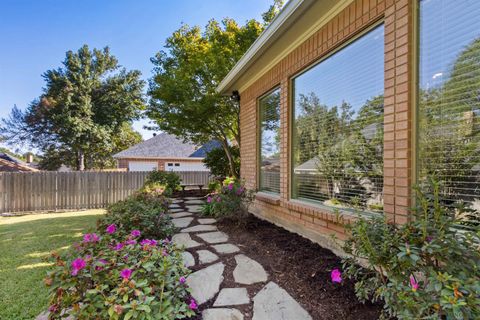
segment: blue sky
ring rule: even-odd
[[[14,104],[23,109],[35,98],[41,94],[41,89],[44,84],[41,74],[47,70],[59,67],[67,50],[76,50],[84,44],[94,47],[100,48],[108,45],[121,64],[128,69],[137,69],[141,71],[145,80],[151,76],[152,65],[149,59],[163,47],[166,38],[183,23],[203,26],[212,18],[219,20],[225,17],[230,17],[242,23],[251,18],[261,19],[261,13],[267,10],[273,0],[107,0],[0,0],[0,118],[6,117]],[[151,132],[141,130],[143,123],[136,123],[134,127],[142,133],[146,139],[152,136]]]

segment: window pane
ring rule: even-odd
[[[384,80],[384,31],[383,24],[294,79],[294,112],[293,135],[293,194],[293,198],[310,201],[346,209],[356,208],[362,210],[383,211],[383,102]]]
[[[418,162],[418,175],[421,182],[431,175],[441,182],[441,194],[446,206],[452,208],[462,203],[471,209],[477,210],[476,221],[479,221],[480,195],[479,171],[480,167],[480,47],[480,0],[429,0],[420,2],[420,38],[419,95]],[[475,213],[462,214],[466,220],[475,218]]]
[[[280,163],[279,158],[280,146],[280,90],[278,89],[261,98],[259,102],[260,130],[260,170],[259,189],[263,191],[279,193],[280,189]]]

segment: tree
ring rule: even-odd
[[[214,20],[210,21],[203,32],[199,26],[191,27],[184,25],[166,40],[166,51],[160,51],[152,60],[154,66],[154,76],[150,82],[149,94],[151,98],[146,114],[155,121],[159,129],[184,138],[195,143],[202,144],[212,140],[219,140],[228,160],[230,174],[236,177],[235,166],[235,160],[231,152],[231,145],[240,145],[239,110],[239,103],[232,98],[220,95],[215,89],[230,70],[256,39],[265,27],[273,18],[283,4],[283,1],[276,1],[263,16],[265,21],[261,23],[252,19],[241,26],[231,19],[224,19],[221,23]]]
[[[215,177],[224,178],[230,175],[230,167],[228,163],[228,159],[226,157],[226,153],[220,148],[214,148],[208,152],[206,156],[203,161],[210,170],[211,174],[215,176]],[[236,176],[238,176],[240,172],[240,151],[238,147],[232,145],[230,152],[234,159],[235,171]]]
[[[42,151],[44,155],[41,164],[44,168],[54,169],[63,163],[75,167],[79,170],[108,166],[112,164],[111,154],[140,141],[140,136],[131,129],[131,122],[141,116],[141,111],[145,109],[143,91],[145,83],[140,78],[141,73],[136,70],[128,71],[120,66],[116,58],[110,54],[109,48],[89,50],[88,46],[84,45],[76,52],[68,51],[62,67],[48,71],[43,74],[46,85],[41,96],[33,101],[25,112],[14,106],[9,118],[3,119],[0,132],[10,144],[28,144]]]

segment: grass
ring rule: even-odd
[[[5,320],[35,319],[38,314],[45,310],[48,302],[48,291],[42,282],[50,266],[44,259],[54,250],[61,252],[65,250],[74,242],[81,240],[83,233],[94,228],[99,215],[103,214],[105,210],[89,210],[76,212],[28,215],[16,217],[0,217],[0,319]]]

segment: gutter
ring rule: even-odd
[[[280,12],[268,26],[260,35],[242,57],[229,72],[216,88],[217,93],[228,94],[225,89],[229,89],[232,85],[253,62],[253,58],[261,54],[266,49],[267,45],[277,33],[282,28],[286,26],[293,13],[304,4],[312,0],[289,0]]]

